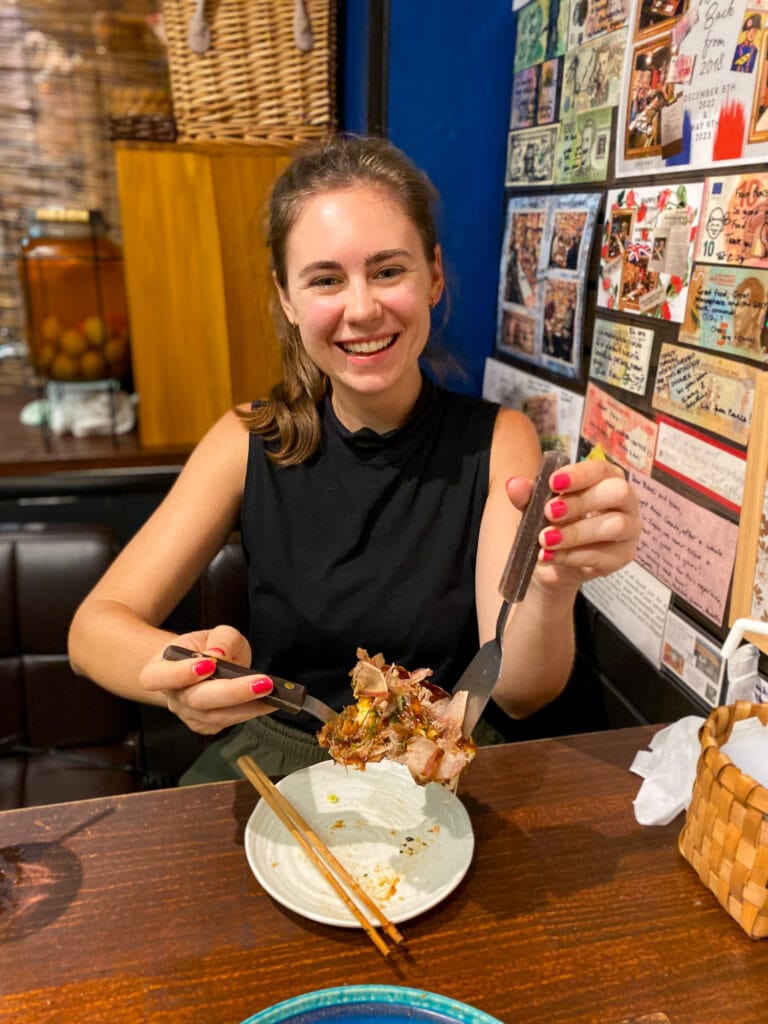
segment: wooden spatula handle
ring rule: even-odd
[[[521,520],[499,586],[500,592],[507,602],[512,603],[522,600],[526,592],[537,561],[539,545],[536,538],[545,524],[544,513],[545,505],[553,495],[549,482],[551,474],[570,462],[568,456],[556,450],[551,450],[543,454],[538,474],[534,482],[532,494]]]

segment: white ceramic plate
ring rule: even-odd
[[[474,838],[469,817],[457,795],[434,783],[424,787],[417,785],[405,767],[389,761],[368,765],[364,771],[344,767],[328,761],[297,771],[277,784],[338,859],[377,902],[389,919],[398,924],[432,908],[456,888],[468,869],[473,854]],[[359,922],[337,896],[267,804],[261,799],[250,817],[245,830],[245,851],[250,866],[261,886],[283,906],[314,921],[337,926],[360,927]]]

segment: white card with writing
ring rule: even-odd
[[[643,529],[639,539],[636,558],[640,564],[718,627],[722,626],[735,557],[738,529],[737,525],[713,513],[642,473],[631,471],[629,476],[639,501]]]
[[[652,330],[629,324],[614,322],[596,318],[594,327],[589,375],[593,378],[638,395],[645,395],[654,335]]]
[[[682,424],[659,416],[658,421],[658,434],[654,464],[664,471],[725,505],[732,510],[738,513],[741,507],[745,481],[746,453],[728,447]]]
[[[630,563],[607,577],[596,578],[582,584],[581,590],[585,597],[658,669],[660,665],[661,644],[667,611],[671,600],[671,591],[637,562]]]

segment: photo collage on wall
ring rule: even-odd
[[[768,0],[748,0],[728,5],[675,0],[530,0],[512,3],[516,27],[505,182],[506,215],[500,259],[495,352],[486,369],[484,394],[524,410],[536,425],[543,448],[557,446],[582,458],[607,458],[624,468],[638,493],[644,525],[636,560],[618,574],[583,586],[586,598],[615,621],[630,643],[709,707],[721,701],[726,683],[719,650],[736,616],[768,619],[768,535],[761,514],[768,506],[768,442],[750,438],[758,415],[761,434],[768,430]]]

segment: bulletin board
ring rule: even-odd
[[[543,446],[574,450],[574,409],[578,408],[577,457],[605,457],[623,468],[638,494],[644,526],[635,562],[610,578],[585,584],[583,594],[656,668],[709,707],[723,700],[720,648],[736,615],[768,618],[768,97],[768,0],[721,3],[712,0],[530,0],[513,4],[516,38],[507,146],[505,235],[500,258],[495,351],[486,369],[485,395],[532,412]]]

